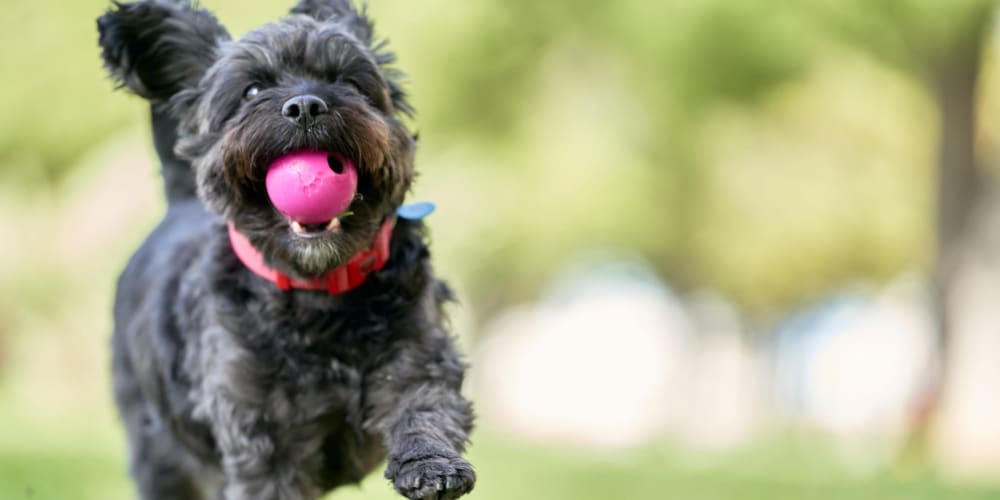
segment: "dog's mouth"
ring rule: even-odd
[[[286,218],[288,224],[291,230],[296,236],[304,238],[313,238],[320,237],[328,233],[337,234],[343,232],[342,220],[354,214],[351,210],[347,210],[326,222],[306,224]],[[360,198],[360,195],[356,195],[356,199]]]
[[[300,238],[316,238],[327,235],[344,233],[344,221],[352,216],[360,201],[365,198],[361,193],[361,174],[351,161],[338,153],[303,150],[286,153],[270,163],[265,183],[268,196],[274,209],[283,216],[292,234]]]

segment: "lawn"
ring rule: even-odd
[[[480,477],[472,499],[606,500],[615,499],[642,500],[797,500],[963,500],[1000,498],[1000,489],[995,485],[955,484],[941,480],[931,471],[897,473],[877,466],[880,447],[869,443],[852,451],[869,463],[848,467],[839,457],[829,439],[799,434],[783,434],[718,455],[695,453],[667,443],[654,443],[635,449],[610,452],[548,445],[517,439],[492,428],[484,417],[468,454]],[[107,343],[95,340],[107,327],[99,324],[80,324],[79,316],[69,315],[64,324],[59,317],[10,339],[4,368],[9,376],[0,379],[0,500],[122,500],[133,498],[125,466],[123,439],[107,389]],[[328,500],[397,499],[380,473],[374,473],[359,487],[334,492]],[[73,332],[62,335],[44,335],[51,330]],[[98,305],[83,304],[97,311]]]
[[[650,445],[636,450],[599,453],[520,442],[495,432],[480,432],[470,454],[481,478],[471,498],[483,500],[500,499],[601,499],[762,500],[789,499],[914,500],[983,499],[1000,497],[1000,488],[947,485],[929,476],[903,481],[878,471],[860,478],[847,473],[829,453],[812,452],[802,440],[781,439],[710,459],[697,459],[666,445]],[[120,438],[112,421],[77,420],[47,433],[30,421],[8,422],[22,427],[19,431],[5,425],[0,444],[0,500],[112,500],[132,498],[125,473]],[[361,487],[337,491],[329,499],[348,500],[397,498],[379,474],[373,474]]]

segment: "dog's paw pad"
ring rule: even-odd
[[[393,464],[387,472],[387,477],[393,481],[395,489],[403,496],[412,500],[450,500],[458,498],[472,490],[476,479],[475,473],[469,463],[460,457],[427,457],[402,463]]]

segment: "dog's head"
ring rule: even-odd
[[[301,0],[286,18],[260,27],[233,41],[211,13],[191,6],[187,1],[149,0],[117,5],[98,20],[103,57],[109,72],[123,87],[169,109],[180,122],[176,152],[191,162],[196,173],[199,196],[209,208],[234,224],[273,266],[301,277],[319,275],[343,263],[358,251],[368,248],[381,224],[402,202],[413,178],[414,140],[398,118],[412,111],[390,65],[395,57],[373,38],[372,22],[348,0]],[[333,226],[295,227],[271,205],[265,187],[265,175],[271,162],[284,154],[301,150],[330,152],[331,168],[337,169],[336,157],[347,158],[357,166],[358,180],[357,194],[349,209],[352,214]]]

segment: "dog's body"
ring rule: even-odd
[[[359,481],[387,457],[386,477],[408,498],[456,498],[471,490],[476,476],[461,456],[473,421],[470,405],[460,394],[464,367],[442,322],[441,307],[451,294],[432,274],[421,222],[392,218],[412,180],[412,141],[393,114],[407,111],[405,97],[383,67],[390,59],[371,47],[371,24],[344,0],[302,1],[289,19],[252,32],[241,42],[231,42],[211,15],[181,2],[151,0],[118,6],[99,20],[105,63],[122,85],[152,101],[155,142],[163,164],[169,206],[165,218],[129,262],[119,281],[114,313],[113,370],[116,399],[129,436],[131,469],[143,500],[315,499],[334,487]],[[342,152],[357,162],[361,197],[351,206],[356,213],[336,230],[295,234],[262,195],[260,168],[279,154],[302,147]],[[358,287],[339,295],[315,290],[283,290],[249,270],[233,252],[226,222],[244,234],[273,266],[296,277],[320,276],[367,246],[385,220],[394,221],[388,262]],[[282,106],[305,91],[331,107],[306,125],[282,113]],[[245,88],[242,101],[224,93]],[[269,77],[270,87],[245,80]],[[271,76],[248,76],[266,66]]]

